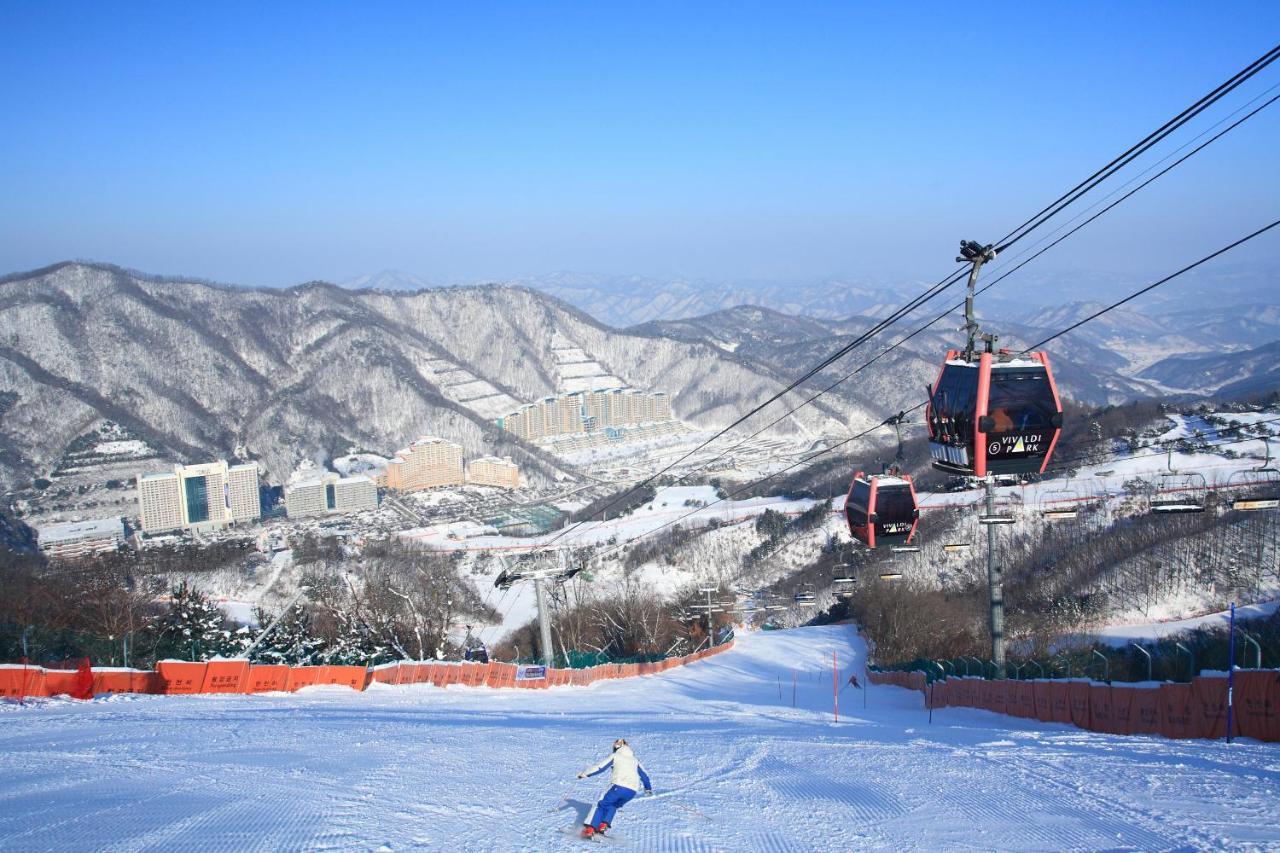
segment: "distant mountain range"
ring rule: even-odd
[[[938,280],[902,281],[836,278],[817,281],[716,281],[678,278],[664,279],[635,275],[616,276],[565,272],[527,277],[503,283],[526,287],[557,297],[606,324],[622,328],[649,322],[689,319],[745,305],[821,320],[842,320],[856,316],[882,317],[926,290]],[[1128,308],[1128,316],[1167,316],[1180,321],[1183,316],[1200,326],[1199,315],[1208,310],[1223,322],[1217,339],[1241,345],[1266,343],[1276,326],[1277,300],[1265,301],[1280,294],[1280,280],[1267,268],[1222,266],[1194,273],[1171,288],[1153,291]],[[1030,268],[980,297],[981,310],[993,318],[1033,324],[1064,304],[1108,303],[1151,282],[1147,278],[1089,273],[1046,273]],[[387,270],[343,282],[342,287],[393,292],[416,291],[445,285],[405,271]],[[1257,322],[1250,319],[1253,308],[1265,309]],[[952,301],[960,297],[960,286],[951,287]],[[984,280],[1000,275],[998,265]],[[474,282],[451,282],[451,286],[468,285]]]
[[[470,456],[497,452],[513,455],[535,480],[580,475],[571,466],[496,429],[495,419],[524,403],[577,388],[626,386],[669,392],[676,416],[695,427],[718,430],[873,325],[900,300],[866,287],[844,286],[825,289],[828,316],[817,316],[819,291],[752,291],[757,301],[786,300],[794,311],[741,303],[682,318],[680,314],[745,295],[686,283],[649,293],[650,279],[626,279],[603,288],[565,278],[538,287],[499,285],[435,288],[391,272],[366,278],[355,290],[317,282],[284,289],[251,289],[145,275],[104,264],[65,263],[0,279],[0,487],[26,482],[55,468],[73,443],[109,420],[147,444],[157,459],[192,460],[217,455],[261,461],[271,481],[281,482],[300,460],[338,456],[353,448],[387,455],[424,432],[460,442]],[[1280,309],[1270,304],[1189,311],[1176,301],[1116,309],[1049,345],[1063,393],[1083,403],[1100,404],[1185,393],[1253,393],[1278,387]],[[943,309],[935,303],[864,345],[747,425],[758,429],[824,387],[834,388],[772,429],[801,438],[848,435],[920,401],[944,351],[961,342],[955,314],[898,346],[899,339]],[[1002,346],[1026,347],[1095,312],[1103,303],[1084,301],[1049,308],[1025,305],[997,320]],[[615,315],[668,315],[619,329],[589,315],[583,302]],[[988,299],[982,309],[1000,318],[1001,308]]]
[[[65,263],[0,279],[0,486],[26,481],[52,470],[76,439],[110,420],[169,460],[193,460],[216,455],[261,461],[271,481],[281,482],[300,460],[341,455],[353,447],[387,455],[424,432],[460,442],[470,457],[494,452],[512,455],[535,480],[578,473],[555,458],[500,431],[493,421],[518,405],[592,382],[667,391],[676,416],[696,427],[718,428],[784,386],[781,376],[713,346],[610,328],[551,296],[521,287],[499,286],[433,289],[410,294],[349,290],[318,282],[280,290],[240,288],[147,276],[107,265]],[[777,432],[810,437],[832,433],[870,418],[861,408],[834,400],[804,410],[774,427]]]

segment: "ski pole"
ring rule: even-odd
[[[565,793],[551,810],[548,810],[553,813],[557,811],[567,802],[569,797],[573,791],[572,787],[565,792]]]

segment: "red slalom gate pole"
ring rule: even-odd
[[[834,650],[832,655],[833,661],[833,690],[834,712],[834,719],[838,724],[838,695],[839,691],[838,682],[838,669],[837,654]]]

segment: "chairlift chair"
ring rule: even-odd
[[[1184,472],[1176,471],[1172,465],[1172,446],[1168,451],[1167,471],[1159,475],[1153,495],[1150,502],[1150,511],[1159,514],[1194,513],[1204,512],[1206,504],[1204,496],[1207,492],[1207,484],[1204,475],[1196,471]]]
[[[1204,476],[1197,472],[1170,472],[1159,475],[1155,493],[1151,499],[1150,508],[1152,512],[1162,514],[1203,512],[1206,506],[1204,496],[1207,490],[1207,486]]]
[[[967,553],[971,548],[971,543],[967,542],[958,542],[954,543],[947,543],[943,545],[943,552],[949,554],[956,554]]]
[[[1080,504],[1084,499],[1079,489],[1072,487],[1069,482],[1064,486],[1042,492],[1038,503],[1041,517],[1048,521],[1072,520],[1077,518]]]
[[[1261,466],[1255,469],[1233,472],[1228,479],[1227,486],[1228,493],[1232,495],[1232,510],[1255,511],[1280,508],[1280,471],[1271,465],[1271,457],[1269,440],[1264,438],[1266,455]]]

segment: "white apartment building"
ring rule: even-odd
[[[184,528],[179,478],[175,473],[140,474],[137,479],[138,496],[140,511],[142,532],[149,534],[178,530]]]
[[[174,467],[173,473],[138,475],[139,504],[143,533],[154,533],[182,529],[201,531],[223,528],[231,524],[255,520],[261,516],[257,464],[251,463],[229,467],[223,459],[216,462]]]
[[[124,542],[123,522],[120,516],[76,522],[57,523],[40,527],[37,532],[38,548],[51,560],[62,560],[73,559],[92,554],[114,551]]]
[[[467,465],[467,482],[476,485],[492,486],[511,489],[519,488],[519,467],[508,457],[501,458],[495,457],[483,457],[474,460]]]
[[[364,476],[343,478],[333,473],[326,473],[320,477],[295,484],[285,488],[285,504],[288,517],[297,518],[330,514],[355,512],[377,508],[377,490],[373,480]]]
[[[408,447],[398,451],[387,467],[387,489],[408,492],[434,487],[461,484],[465,481],[462,446],[437,437],[424,436],[416,440]]]
[[[255,520],[261,517],[261,504],[259,484],[259,474],[256,462],[231,466],[227,470],[228,504],[232,523]]]

